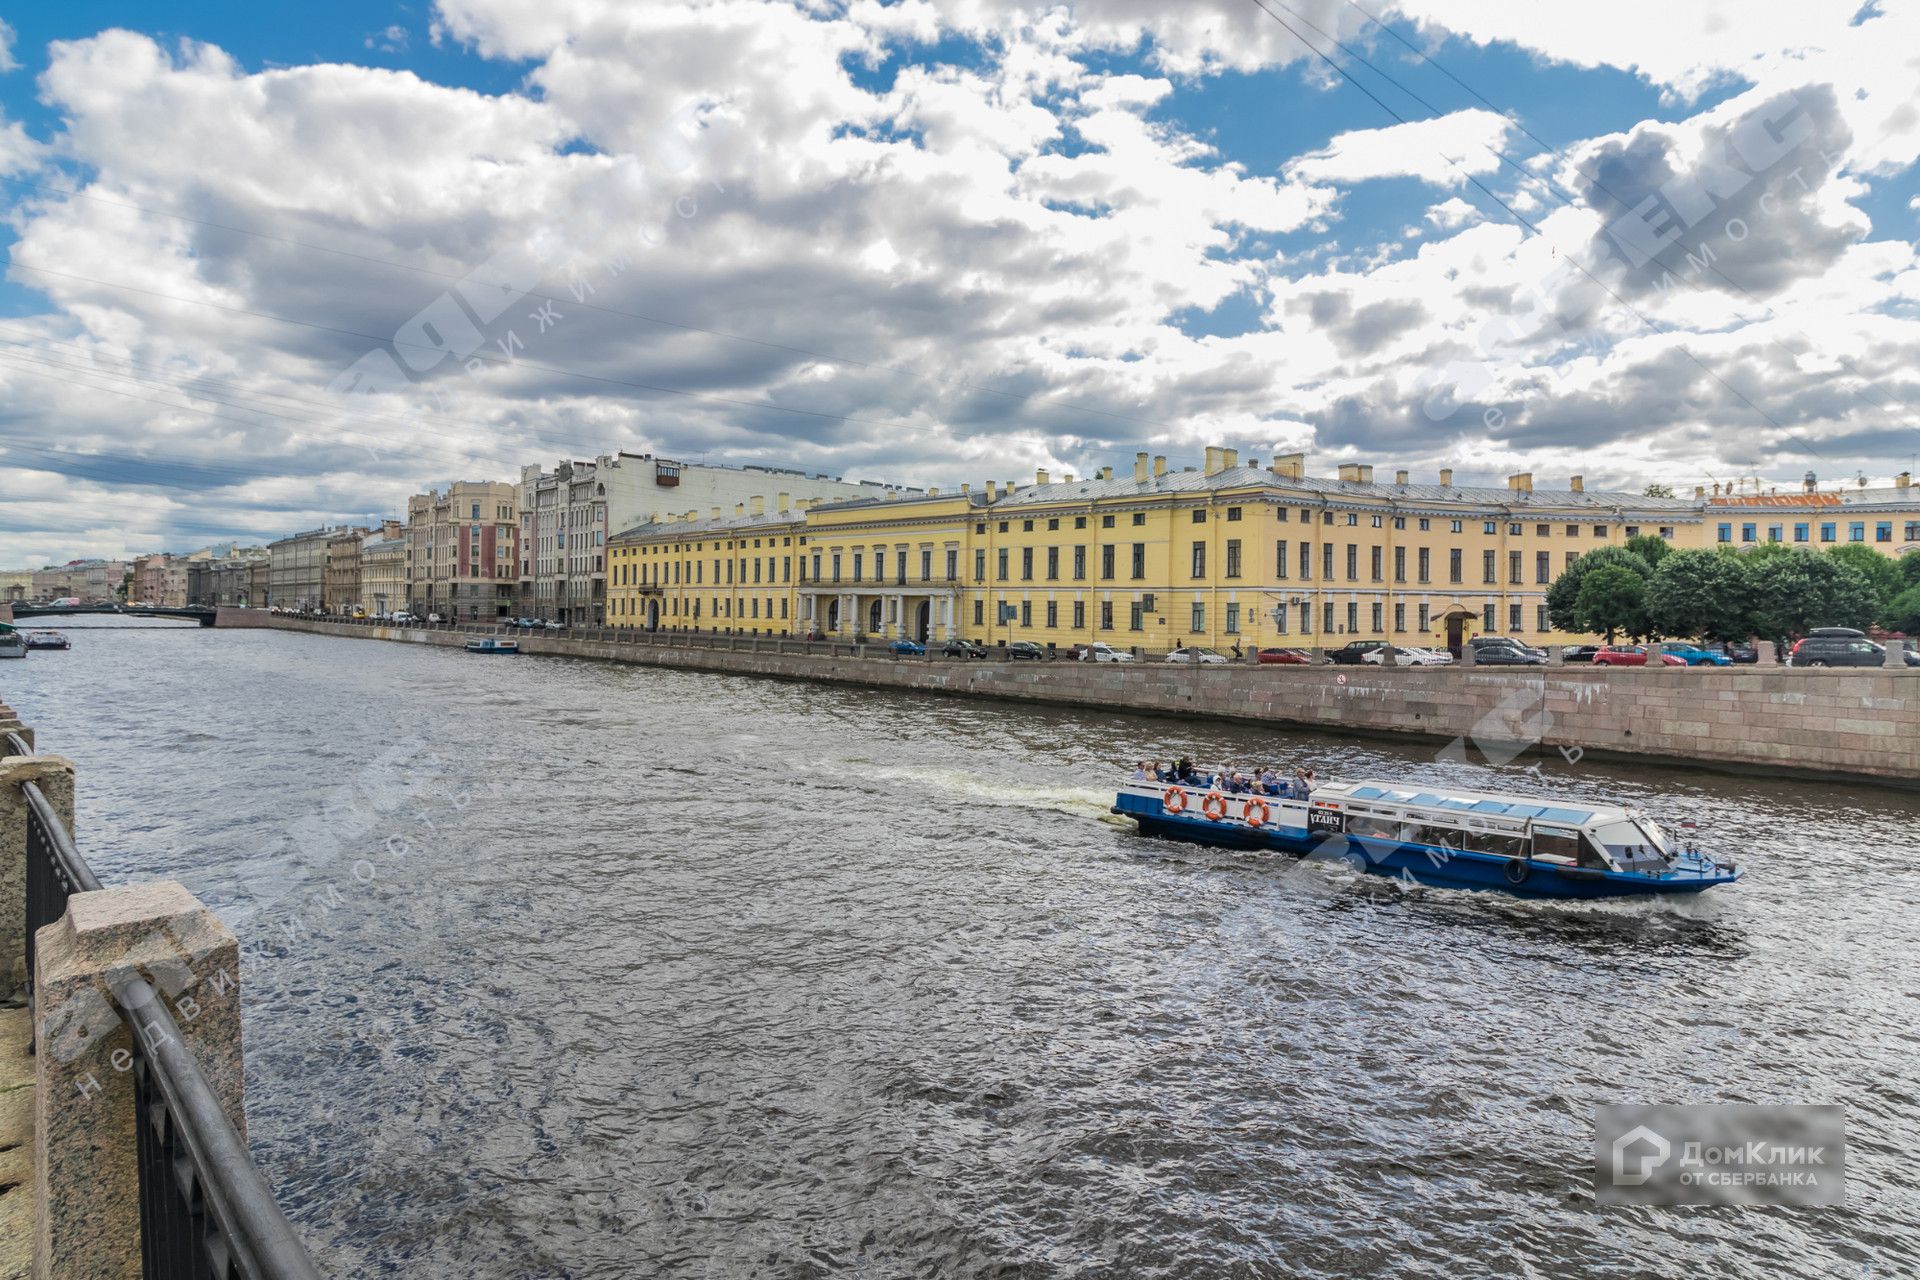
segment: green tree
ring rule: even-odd
[[[1675,549],[1666,539],[1653,535],[1640,534],[1626,540],[1625,546],[1627,550],[1640,556],[1651,569],[1657,570],[1663,559]]]
[[[1727,554],[1713,550],[1682,550],[1672,552],[1658,564],[1646,588],[1645,607],[1651,627],[1656,634],[1724,641],[1745,639],[1753,634],[1750,575],[1751,560],[1739,554]]]
[[[1883,618],[1884,625],[1891,631],[1904,632],[1909,638],[1920,634],[1920,585],[1914,585],[1897,595],[1887,608]]]
[[[1623,547],[1605,546],[1581,555],[1558,576],[1550,586],[1547,598],[1550,622],[1554,628],[1563,631],[1584,633],[1599,630],[1582,625],[1578,609],[1578,598],[1584,578],[1590,573],[1602,567],[1613,566],[1625,568],[1635,573],[1644,580],[1651,576],[1652,568],[1643,557]]]
[[[1645,637],[1651,632],[1645,604],[1648,578],[1621,564],[1604,564],[1583,576],[1575,604],[1580,631],[1603,633],[1608,643],[1614,642],[1616,631],[1634,637]]]
[[[1848,543],[1828,549],[1827,556],[1856,568],[1873,589],[1882,607],[1888,605],[1900,592],[1903,586],[1901,570],[1893,560],[1864,543]]]
[[[1647,485],[1643,492],[1643,496],[1657,498],[1665,498],[1672,499],[1675,495],[1671,486],[1655,482]]]
[[[1882,612],[1881,603],[1865,577],[1846,560],[1797,547],[1788,553],[1759,560],[1749,570],[1756,633],[1777,638],[1800,636],[1817,626],[1869,627]]]
[[[1895,563],[1905,587],[1920,586],[1920,550],[1910,550],[1902,555]]]

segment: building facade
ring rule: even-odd
[[[33,589],[33,570],[0,570],[0,602],[13,603],[25,602],[31,598]]]
[[[328,526],[292,535],[269,544],[270,570],[269,604],[274,607],[296,611],[318,611],[324,607],[326,591],[327,546],[343,531],[340,527]],[[359,528],[358,533],[363,535],[368,531]]]
[[[382,538],[366,542],[360,556],[360,611],[369,616],[385,615],[405,608],[407,604],[406,540],[404,536]]]
[[[126,561],[96,559],[71,561],[59,566],[50,566],[33,573],[32,599],[40,601],[68,598],[78,598],[87,603],[114,603],[122,598],[121,593],[126,583],[130,566]]]
[[[607,541],[616,533],[662,518],[669,512],[708,512],[710,520],[757,500],[763,507],[784,493],[790,502],[860,499],[905,491],[889,486],[768,467],[716,467],[624,452],[587,461],[561,461],[551,473],[534,466],[523,469],[520,485],[519,598],[521,611],[535,617],[595,626],[607,618]]]
[[[762,512],[740,509],[636,526],[614,540],[611,625],[778,634],[1032,641],[1058,647],[1091,641],[1158,651],[1190,643],[1225,649],[1278,645],[1333,647],[1355,639],[1390,639],[1406,645],[1456,646],[1476,634],[1501,632],[1548,644],[1580,639],[1552,630],[1545,595],[1554,578],[1582,553],[1644,534],[1701,546],[1704,503],[1588,490],[1577,476],[1562,489],[1536,489],[1530,474],[1512,475],[1505,488],[1455,485],[1445,470],[1436,483],[1376,482],[1369,465],[1344,465],[1336,479],[1307,476],[1301,455],[1242,466],[1233,450],[1214,448],[1203,467],[1170,471],[1163,459],[1137,455],[1130,475],[1053,479],[1041,471],[1032,485],[1007,485]]]
[[[1808,473],[1799,492],[1742,493],[1728,486],[1728,492],[1695,490],[1696,498],[1705,501],[1704,520],[1709,545],[1749,548],[1773,542],[1824,551],[1844,544],[1864,544],[1894,558],[1920,548],[1920,494],[1911,483],[1911,473],[1901,472],[1890,486],[1844,486],[1822,491],[1815,475]]]
[[[512,614],[518,582],[518,524],[514,485],[498,481],[465,481],[410,498],[405,529],[405,606],[422,617],[434,614],[465,621],[498,619]]]

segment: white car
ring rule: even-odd
[[[1095,642],[1081,649],[1080,660],[1085,661],[1116,663],[1129,663],[1135,660],[1132,653],[1115,649],[1103,642]]]
[[[1394,666],[1446,665],[1452,662],[1452,654],[1416,646],[1397,646],[1393,646]],[[1382,665],[1384,647],[1367,652],[1361,659],[1364,664]]]
[[[1226,657],[1208,648],[1191,646],[1173,650],[1166,656],[1166,661],[1170,663],[1216,665],[1225,665],[1229,662]]]
[[[443,622],[442,616],[437,613],[430,613],[427,618],[427,623],[437,625]]]
[[[416,624],[420,619],[408,611],[401,610],[394,613],[391,617],[391,621],[396,624],[405,625]]]

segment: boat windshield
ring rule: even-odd
[[[1624,819],[1601,825],[1591,833],[1611,856],[1621,864],[1630,868],[1639,863],[1665,861],[1665,848],[1657,839],[1651,836],[1634,821]]]

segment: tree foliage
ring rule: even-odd
[[[1657,498],[1673,498],[1675,494],[1671,486],[1657,482],[1648,484],[1643,492],[1643,496]]]
[[[1787,554],[1756,561],[1750,570],[1753,619],[1758,634],[1779,638],[1804,635],[1817,626],[1869,627],[1882,612],[1881,601],[1865,577],[1848,560],[1797,547]]]
[[[1754,634],[1751,577],[1753,562],[1740,555],[1708,550],[1674,550],[1657,565],[1644,594],[1646,611],[1652,630],[1659,635],[1692,637],[1713,641],[1743,640]]]
[[[1657,570],[1660,564],[1674,549],[1666,539],[1654,535],[1640,534],[1627,539],[1625,545],[1626,549],[1640,556],[1650,568]]]
[[[1903,554],[1895,563],[1904,587],[1920,586],[1920,550],[1912,550]]]
[[[1883,618],[1884,625],[1890,630],[1904,633],[1909,637],[1920,635],[1920,585],[1914,585],[1903,591],[1888,605]]]
[[[1891,603],[1903,586],[1901,570],[1894,561],[1865,543],[1848,543],[1828,549],[1827,555],[1857,569],[1873,590],[1882,607]]]
[[[1649,636],[1651,629],[1645,606],[1645,597],[1649,578],[1622,564],[1602,564],[1582,577],[1574,608],[1581,631],[1603,633],[1610,644],[1618,631],[1636,638]]]
[[[1652,568],[1642,556],[1623,547],[1605,546],[1581,555],[1556,578],[1549,588],[1547,599],[1550,623],[1556,629],[1569,632],[1590,633],[1605,631],[1605,627],[1585,625],[1578,605],[1582,584],[1587,575],[1604,567],[1620,567],[1635,573],[1644,581],[1652,576]]]

